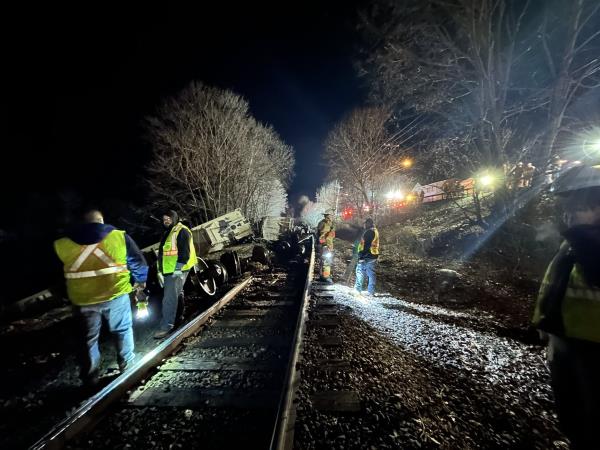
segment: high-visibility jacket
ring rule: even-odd
[[[99,243],[87,245],[81,245],[66,237],[54,241],[54,247],[58,256],[63,263],[68,296],[73,304],[82,306],[106,302],[131,292],[130,273],[127,267],[127,250],[124,230],[112,230]]]
[[[180,222],[171,228],[169,235],[168,234],[162,249],[162,274],[166,275],[168,274],[172,274],[175,270],[178,259],[177,237],[180,231],[184,229],[188,232],[190,237],[189,241],[190,251],[190,255],[188,260],[181,270],[184,271],[190,270],[197,262],[196,254],[193,241],[191,230]]]
[[[317,227],[317,231],[320,244],[327,246],[331,251],[333,248],[333,244],[335,236],[335,227],[332,220],[323,219],[319,223]]]
[[[373,232],[374,232],[374,237],[371,243],[370,250],[371,255],[379,255],[379,234],[377,229],[376,228],[372,228]],[[364,232],[360,242],[358,245],[358,251],[359,255],[364,249],[365,247]],[[370,230],[372,230],[370,229],[365,231],[365,233]]]
[[[588,284],[584,277],[582,268],[579,263],[569,264],[567,251],[564,243],[561,249],[548,268],[541,286],[534,314],[533,323],[542,330],[561,336],[585,340],[600,343],[600,288]],[[559,281],[561,277],[560,270],[565,270],[569,271],[565,274],[565,281]],[[558,269],[562,261],[566,262],[562,269]]]

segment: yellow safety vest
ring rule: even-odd
[[[580,339],[600,343],[600,301],[600,289],[589,285],[584,278],[582,269],[579,264],[575,263],[570,273],[565,292],[562,299],[553,299],[561,302],[555,314],[561,316],[554,318],[561,321],[564,335],[566,337]],[[545,312],[541,303],[548,288],[554,282],[552,278],[551,265],[546,272],[540,291],[534,314],[533,322],[537,327],[544,320],[548,319],[549,312]],[[555,330],[544,330],[551,332]]]
[[[377,229],[373,227],[374,235],[375,235],[371,244],[370,251],[371,255],[379,255],[379,234]],[[365,243],[364,240],[364,234],[363,232],[363,236],[358,246],[358,251],[360,252],[364,250]],[[365,232],[368,231],[367,229]]]
[[[162,274],[172,274],[175,270],[178,258],[177,239],[179,232],[183,229],[187,230],[190,236],[189,244],[190,248],[190,256],[186,264],[183,266],[182,271],[190,270],[197,262],[196,254],[191,230],[180,222],[171,229],[171,230],[163,246],[162,261]]]
[[[600,289],[591,286],[587,284],[583,276],[583,272],[578,263],[574,265],[571,273],[565,294],[562,306],[562,311],[566,337],[582,339],[600,343],[600,307]]]
[[[335,229],[333,221],[324,219],[319,222],[317,230],[319,235],[319,244],[327,246],[331,250],[333,250],[333,246],[335,235]]]
[[[87,245],[80,245],[66,237],[54,241],[54,247],[58,256],[63,263],[68,296],[73,304],[81,306],[105,302],[131,292],[130,273],[127,267],[126,260],[127,251],[125,237],[125,231],[113,230],[99,243]]]

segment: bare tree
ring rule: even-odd
[[[341,187],[340,183],[336,180],[325,183],[317,190],[316,196],[316,200],[318,204],[322,205],[323,213],[327,210],[332,210],[337,214],[338,210],[339,198]]]
[[[287,194],[284,187],[279,180],[264,180],[265,185],[260,187],[257,191],[256,195],[253,197],[248,210],[246,214],[248,218],[256,222],[261,218],[267,216],[280,216],[285,213],[287,206]]]
[[[547,1],[545,5],[543,17],[539,29],[539,46],[544,55],[544,59],[550,74],[550,82],[547,86],[547,96],[549,100],[547,111],[547,125],[541,141],[540,159],[548,161],[555,152],[556,141],[565,124],[566,116],[569,108],[577,98],[600,88],[600,2],[585,0],[573,0],[568,2]]]
[[[392,113],[388,109],[381,107],[362,107],[354,110],[331,131],[326,141],[325,157],[329,165],[331,177],[339,180],[343,187],[355,200],[358,211],[363,211],[363,204],[369,205],[370,210],[374,205],[374,200],[377,194],[381,189],[387,177],[404,169],[402,162],[404,155],[403,143],[406,136],[406,128],[395,133],[388,132],[387,125]]]
[[[244,99],[230,91],[209,87],[197,82],[193,82],[176,96],[167,99],[159,108],[156,115],[147,119],[148,138],[154,149],[154,157],[148,168],[150,175],[148,179],[158,205],[173,205],[193,221],[204,222],[238,207],[251,218],[265,209],[269,199],[268,193],[276,189],[282,190],[290,182],[294,160],[291,148],[284,144],[272,128],[261,125],[250,115],[248,103]],[[274,187],[276,180],[280,185]]]
[[[319,221],[322,219],[325,212],[333,210],[337,214],[337,206],[341,187],[338,181],[334,180],[325,183],[319,187],[316,193],[316,200],[314,203],[306,196],[302,198],[299,203],[303,206],[300,215],[304,222],[314,227],[316,227]]]
[[[556,146],[556,141],[569,115],[569,108],[578,97],[598,88],[600,32],[598,26],[600,5],[596,0],[550,1],[520,0],[381,0],[364,16],[363,25],[369,44],[362,72],[371,82],[371,94],[374,101],[390,106],[394,112],[403,111],[424,116],[424,125],[415,146],[430,154],[434,145],[446,161],[431,165],[438,172],[443,172],[445,163],[452,160],[464,161],[471,172],[486,166],[496,166],[524,159],[546,160]],[[454,141],[453,151],[462,157],[449,159],[443,142]]]
[[[507,0],[457,0],[443,1],[431,0],[422,2],[381,2],[388,7],[382,11],[388,18],[383,20],[365,16],[366,27],[374,37],[376,43],[372,55],[364,67],[364,73],[369,74],[375,87],[373,92],[380,100],[397,108],[411,109],[427,116],[427,121],[433,131],[427,143],[427,149],[437,140],[438,146],[446,140],[454,140],[454,151],[469,156],[463,160],[473,170],[483,166],[499,166],[509,158],[509,151],[522,146],[515,145],[518,137],[514,132],[514,113],[527,109],[529,98],[512,95],[514,65],[522,55],[518,53],[517,45],[529,1],[515,2]],[[409,22],[400,20],[403,7],[410,7],[414,14]]]

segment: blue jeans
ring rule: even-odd
[[[86,348],[84,354],[81,377],[86,379],[97,375],[101,359],[98,343],[103,319],[105,320],[114,339],[118,353],[117,358],[118,365],[122,369],[134,359],[134,342],[132,326],[132,314],[129,294],[125,294],[112,300],[96,304],[84,306],[75,306],[75,314],[80,318],[84,333]]]
[[[183,278],[174,276],[170,274],[164,276],[164,289],[162,305],[162,316],[160,324],[160,329],[166,331],[174,328],[176,319],[179,297],[182,292],[185,281],[188,275],[189,271],[183,272]]]
[[[368,287],[367,289],[369,294],[373,295],[375,291],[376,280],[375,267],[377,259],[365,259],[359,261],[356,268],[356,279],[354,288],[360,292],[363,288],[365,277],[369,278],[368,279]]]

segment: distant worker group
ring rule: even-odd
[[[367,218],[364,223],[364,228],[355,243],[353,251],[353,258],[346,271],[344,278],[346,282],[350,280],[350,275],[353,271],[355,275],[354,292],[359,295],[374,295],[376,284],[376,273],[375,269],[379,253],[379,231],[375,228],[373,219]],[[319,265],[320,282],[333,283],[332,273],[334,240],[335,236],[335,225],[333,221],[333,211],[329,210],[324,213],[324,218],[318,223],[316,232],[317,250]],[[368,288],[363,292],[365,281]]]

